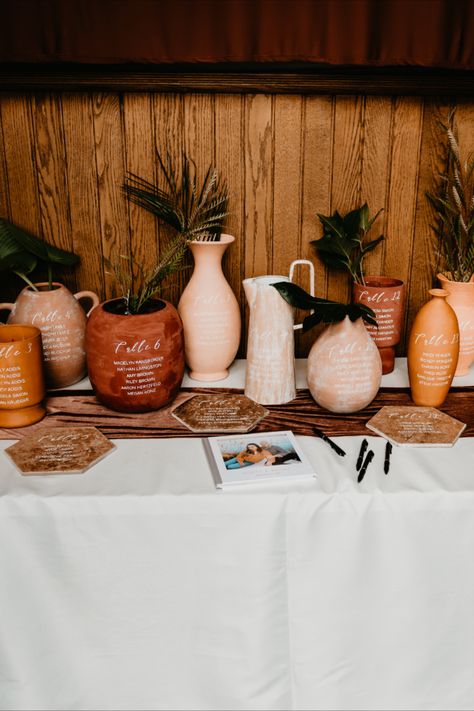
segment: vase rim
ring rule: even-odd
[[[123,302],[124,298],[122,297],[115,297],[115,298],[104,300],[99,306],[108,314],[115,317],[122,318],[128,318],[132,317],[141,318],[150,316],[161,311],[165,310],[169,304],[166,300],[157,298],[153,300],[158,304],[162,304],[164,305],[145,313],[140,313],[136,314],[128,313],[130,314],[119,313],[109,310],[106,306],[115,302]]]
[[[195,239],[196,240],[187,240],[188,245],[192,246],[195,245],[218,246],[232,244],[235,240],[235,236],[225,233],[221,233],[219,240],[215,240],[211,241]]]
[[[63,284],[59,282],[53,281],[51,284],[53,288],[49,290],[49,282],[35,282],[34,285],[35,287],[39,287],[38,290],[33,289],[31,285],[27,285],[24,290],[35,295],[42,294],[46,294],[50,293],[59,289],[67,289]],[[45,287],[47,288],[40,288]]]
[[[30,324],[4,324],[0,330],[0,343],[5,344],[9,344],[20,343],[34,339],[41,335],[41,330]],[[19,338],[17,337],[12,338],[8,336],[9,332],[11,334],[18,331],[23,332],[24,336]]]
[[[472,287],[474,286],[473,276],[471,280],[467,282],[453,280],[448,278],[445,274],[441,273],[437,273],[437,278],[439,281],[448,283],[452,288],[463,288],[467,286]]]
[[[404,285],[404,281],[397,278],[385,276],[369,275],[364,277],[366,284],[355,283],[355,286],[359,288],[374,288],[376,289],[381,287],[386,288],[399,288]],[[370,283],[371,281],[380,283],[375,285]]]
[[[266,285],[271,285],[280,281],[288,282],[290,281],[288,276],[280,275],[260,275],[262,276],[251,277],[244,279],[242,283],[257,282]]]

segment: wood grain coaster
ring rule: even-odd
[[[421,446],[425,447],[442,446],[453,446],[466,427],[464,423],[433,407],[385,406],[366,423],[368,428],[398,446]]]
[[[59,427],[51,425],[40,428],[9,447],[5,451],[23,475],[41,475],[82,473],[99,461],[116,448],[97,428],[89,426]]]
[[[259,421],[267,415],[269,411],[243,394],[213,394],[196,394],[172,410],[171,415],[193,432],[202,434],[209,433],[225,432],[242,433],[249,432],[255,428]]]
[[[47,416],[37,424],[19,429],[0,429],[0,439],[21,439],[45,427],[81,425],[95,426],[110,439],[141,438],[200,437],[199,433],[193,433],[171,415],[173,409],[196,394],[242,394],[240,389],[195,388],[182,390],[176,399],[170,406],[151,413],[133,414],[114,412],[101,405],[90,391],[82,391],[56,393],[46,400]],[[255,432],[285,430],[289,429],[299,435],[313,435],[312,426],[318,426],[329,436],[358,435],[367,436],[366,422],[384,406],[414,406],[408,388],[388,388],[380,390],[377,396],[369,406],[360,412],[348,415],[335,414],[322,409],[314,401],[307,389],[298,391],[297,396],[292,402],[283,405],[267,406],[269,413],[256,427]],[[462,436],[474,436],[474,387],[452,389],[440,410],[467,424]]]

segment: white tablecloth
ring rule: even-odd
[[[453,449],[394,450],[390,475],[382,471],[384,440],[369,438],[377,457],[359,486],[354,467],[361,438],[338,438],[349,456],[340,459],[321,440],[300,436],[299,442],[319,473],[317,479],[296,484],[276,483],[216,492],[200,440],[119,440],[117,450],[84,475],[22,478],[1,452],[0,462],[0,709],[474,709],[474,439],[461,439]]]

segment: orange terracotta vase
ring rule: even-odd
[[[45,386],[43,370],[41,336],[39,329],[29,325],[13,325],[0,327],[0,427],[15,428],[30,425],[42,419],[47,412],[42,402],[45,396]]]
[[[383,276],[370,276],[365,278],[365,285],[354,283],[353,288],[354,303],[361,303],[369,307],[376,313],[377,327],[366,323],[367,329],[376,344],[381,356],[383,374],[387,374],[393,371],[395,359],[395,346],[399,343],[401,335],[405,296],[405,287],[403,281]]]
[[[350,413],[363,409],[372,401],[379,389],[382,375],[382,365],[379,352],[360,317],[353,323],[347,315],[341,323],[331,324],[317,339],[308,356],[308,386],[313,397],[320,406],[335,413]]]
[[[136,315],[123,315],[123,299],[114,299],[100,305],[92,311],[86,330],[86,343],[87,359],[90,381],[99,400],[111,409],[127,412],[148,412],[165,406],[173,401],[180,389],[185,367],[182,323],[176,309],[168,302],[161,300],[150,302],[148,312]]]
[[[11,310],[7,324],[31,324],[40,329],[42,336],[46,383],[49,388],[65,387],[82,379],[86,374],[85,331],[87,316],[80,304],[79,300],[87,298],[92,302],[91,309],[98,305],[99,299],[95,292],[83,291],[73,294],[62,284],[53,281],[53,289],[49,291],[47,282],[35,284],[37,291],[28,286],[22,290],[15,303],[1,303],[0,308]]]
[[[222,234],[219,241],[190,241],[189,246],[195,262],[194,272],[179,301],[178,310],[183,323],[185,344],[186,361],[190,369],[190,378],[201,381],[212,381],[224,379],[228,374],[228,368],[235,358],[240,343],[241,327],[240,309],[236,298],[222,271],[221,260],[228,246],[236,240],[232,235]]]
[[[455,376],[463,376],[469,374],[469,369],[474,360],[474,274],[470,282],[456,282],[448,280],[443,274],[438,274],[437,277],[441,287],[449,293],[446,300],[455,312],[458,320],[460,336],[460,347],[458,363],[455,374]]]
[[[459,349],[459,329],[456,314],[447,302],[448,291],[440,289],[433,289],[428,292],[433,298],[422,306],[415,318],[410,334],[408,348],[408,369],[412,398],[416,405],[424,406],[439,407],[445,400],[452,382],[458,361]]]

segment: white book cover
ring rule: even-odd
[[[315,476],[314,469],[302,451],[291,431],[281,431],[277,432],[262,432],[257,434],[231,435],[207,438],[204,442],[217,488],[223,488],[233,486],[279,480],[298,480],[310,478]]]

